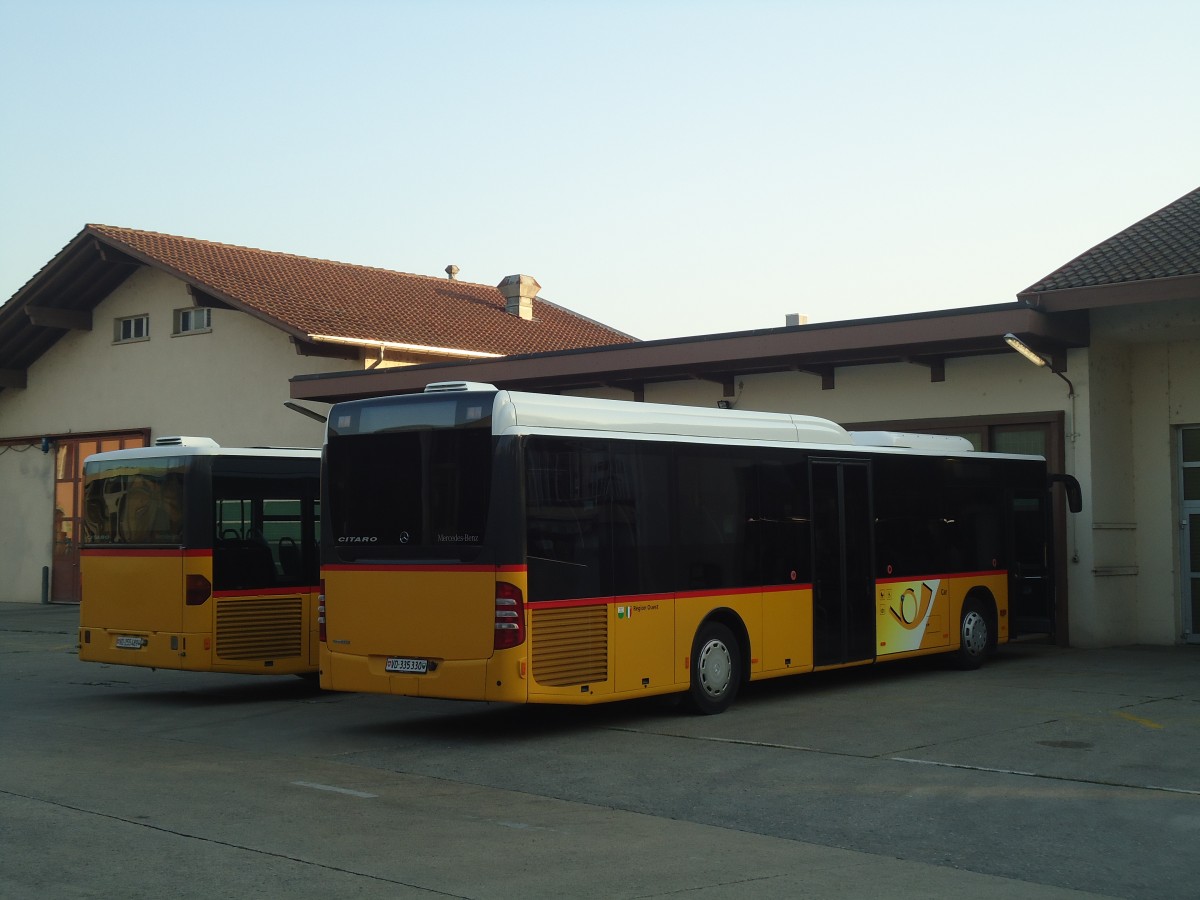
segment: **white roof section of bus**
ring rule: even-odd
[[[834,422],[816,417],[738,410],[710,410],[692,406],[634,403],[619,400],[501,391],[497,396],[493,410],[494,433],[517,433],[533,429],[615,432],[738,440],[852,445],[851,434]]]
[[[540,431],[567,433],[620,432],[699,440],[708,439],[763,441],[791,444],[839,445],[881,452],[982,456],[1017,459],[1042,458],[1019,454],[979,453],[966,437],[885,431],[849,432],[833,421],[811,416],[663,404],[651,404],[575,396],[503,391],[488,383],[463,382],[438,382],[426,386],[425,393],[496,391],[493,409],[493,434],[516,434]]]
[[[190,456],[220,456],[313,458],[321,455],[320,449],[310,448],[273,448],[269,447],[235,448],[222,447],[210,438],[184,437],[159,438],[154,446],[99,452],[86,457],[84,462],[104,462],[156,458]]]
[[[870,447],[888,447],[910,449],[955,454],[974,451],[974,447],[969,440],[961,436],[882,431],[870,431],[858,432],[849,432],[855,446]]]

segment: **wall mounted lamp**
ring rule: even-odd
[[[1059,371],[1045,358],[1027,345],[1012,333],[1006,333],[1003,338],[1008,346],[1023,356],[1035,365],[1039,367],[1047,368],[1067,383],[1069,390],[1069,397],[1074,398],[1075,392],[1072,382],[1063,373]]]

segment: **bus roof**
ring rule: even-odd
[[[1042,458],[1034,455],[978,452],[966,438],[959,436],[886,431],[849,431],[831,420],[807,415],[653,403],[502,390],[488,383],[464,382],[439,382],[426,386],[425,394],[494,393],[492,428],[495,434],[517,434],[544,431],[641,435],[689,441],[706,439],[845,447],[850,450],[875,452],[981,456],[1018,459]]]
[[[493,411],[495,432],[499,433],[534,428],[568,428],[589,431],[619,432],[723,439],[853,445],[851,435],[837,423],[816,417],[740,410],[708,409],[698,407],[601,399],[595,398],[503,391],[498,395]]]
[[[90,461],[103,462],[155,458],[189,456],[228,456],[284,458],[312,458],[320,456],[321,450],[310,448],[261,447],[223,447],[210,439],[184,438],[164,438],[158,440],[154,446],[99,452],[85,457],[85,464]]]

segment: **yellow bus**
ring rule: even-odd
[[[331,408],[324,450],[320,682],[325,689],[501,702],[582,704],[677,692],[699,713],[722,712],[747,681],[936,653],[953,654],[968,669],[1012,636],[1010,598],[1049,588],[1047,470],[1043,458],[975,452],[965,438],[883,432],[849,433],[833,422],[812,417],[520,393],[467,382],[433,384],[420,394],[344,402]]]
[[[84,661],[208,672],[315,675],[318,663],[316,600],[319,589],[320,450],[221,447],[209,438],[170,437],[159,439],[153,447],[97,453],[85,459],[79,657]]]

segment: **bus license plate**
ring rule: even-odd
[[[139,636],[129,636],[123,635],[117,637],[115,643],[116,647],[120,649],[140,649],[147,643],[146,639]]]
[[[390,672],[413,674],[426,674],[428,670],[428,662],[426,659],[395,657],[388,657],[386,661],[385,671]]]

